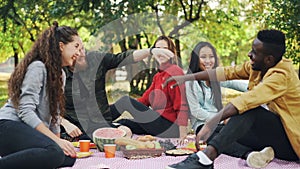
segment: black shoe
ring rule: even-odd
[[[184,160],[183,161],[176,164],[173,164],[166,167],[166,169],[213,169],[213,164],[207,165],[202,164],[199,162],[199,158],[195,152],[194,154],[193,154],[189,156]]]

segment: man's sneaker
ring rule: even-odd
[[[263,168],[267,166],[274,158],[274,151],[272,147],[265,147],[263,150],[259,151],[254,151],[250,153],[249,154],[246,161],[248,166],[254,168]]]
[[[213,164],[209,165],[205,165],[200,163],[199,160],[199,158],[195,152],[194,154],[193,154],[189,156],[184,160],[183,161],[176,164],[173,164],[166,167],[166,169],[213,169]]]

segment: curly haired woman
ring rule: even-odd
[[[10,99],[0,110],[0,157],[0,168],[7,168],[12,169],[16,168],[45,169],[51,169],[66,166],[70,166],[74,165],[76,153],[71,143],[66,140],[60,139],[59,135],[60,131],[60,112],[64,112],[64,101],[63,88],[65,77],[62,70],[62,66],[70,66],[74,64],[76,59],[82,51],[81,40],[76,30],[67,26],[58,26],[58,22],[54,22],[53,26],[45,30],[36,41],[33,46],[12,74],[8,83],[9,95]]]

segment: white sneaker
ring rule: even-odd
[[[263,150],[259,151],[254,151],[250,153],[249,154],[246,161],[248,166],[254,168],[263,168],[267,166],[274,158],[274,151],[272,147],[265,147]]]

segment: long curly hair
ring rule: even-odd
[[[190,74],[199,72],[204,71],[200,68],[199,63],[200,59],[199,58],[199,54],[200,50],[204,47],[209,47],[212,51],[213,55],[215,59],[215,63],[213,67],[213,68],[217,68],[215,67],[219,66],[219,60],[217,56],[216,50],[213,46],[213,45],[208,42],[199,42],[194,48],[192,52],[191,53],[191,57],[188,72],[186,73]],[[212,95],[215,105],[219,111],[220,110],[221,110],[223,106],[222,104],[221,95],[221,90],[220,83],[216,81],[210,81],[210,83],[212,91]],[[199,80],[198,82],[199,84],[204,92],[202,84]],[[203,97],[205,97],[205,93],[203,93]],[[193,84],[192,82],[191,85]]]
[[[52,123],[56,123],[58,114],[58,108],[61,113],[64,113],[65,107],[65,100],[63,92],[62,66],[62,56],[59,45],[60,42],[67,44],[73,41],[73,37],[78,35],[77,30],[67,26],[58,26],[58,23],[55,21],[52,26],[44,31],[35,42],[33,46],[30,51],[26,54],[24,58],[18,65],[15,69],[10,78],[8,82],[8,88],[9,96],[15,108],[18,110],[21,91],[21,87],[28,67],[33,61],[40,61],[44,63],[47,71],[47,82],[46,89],[49,102],[49,111],[52,117]]]

